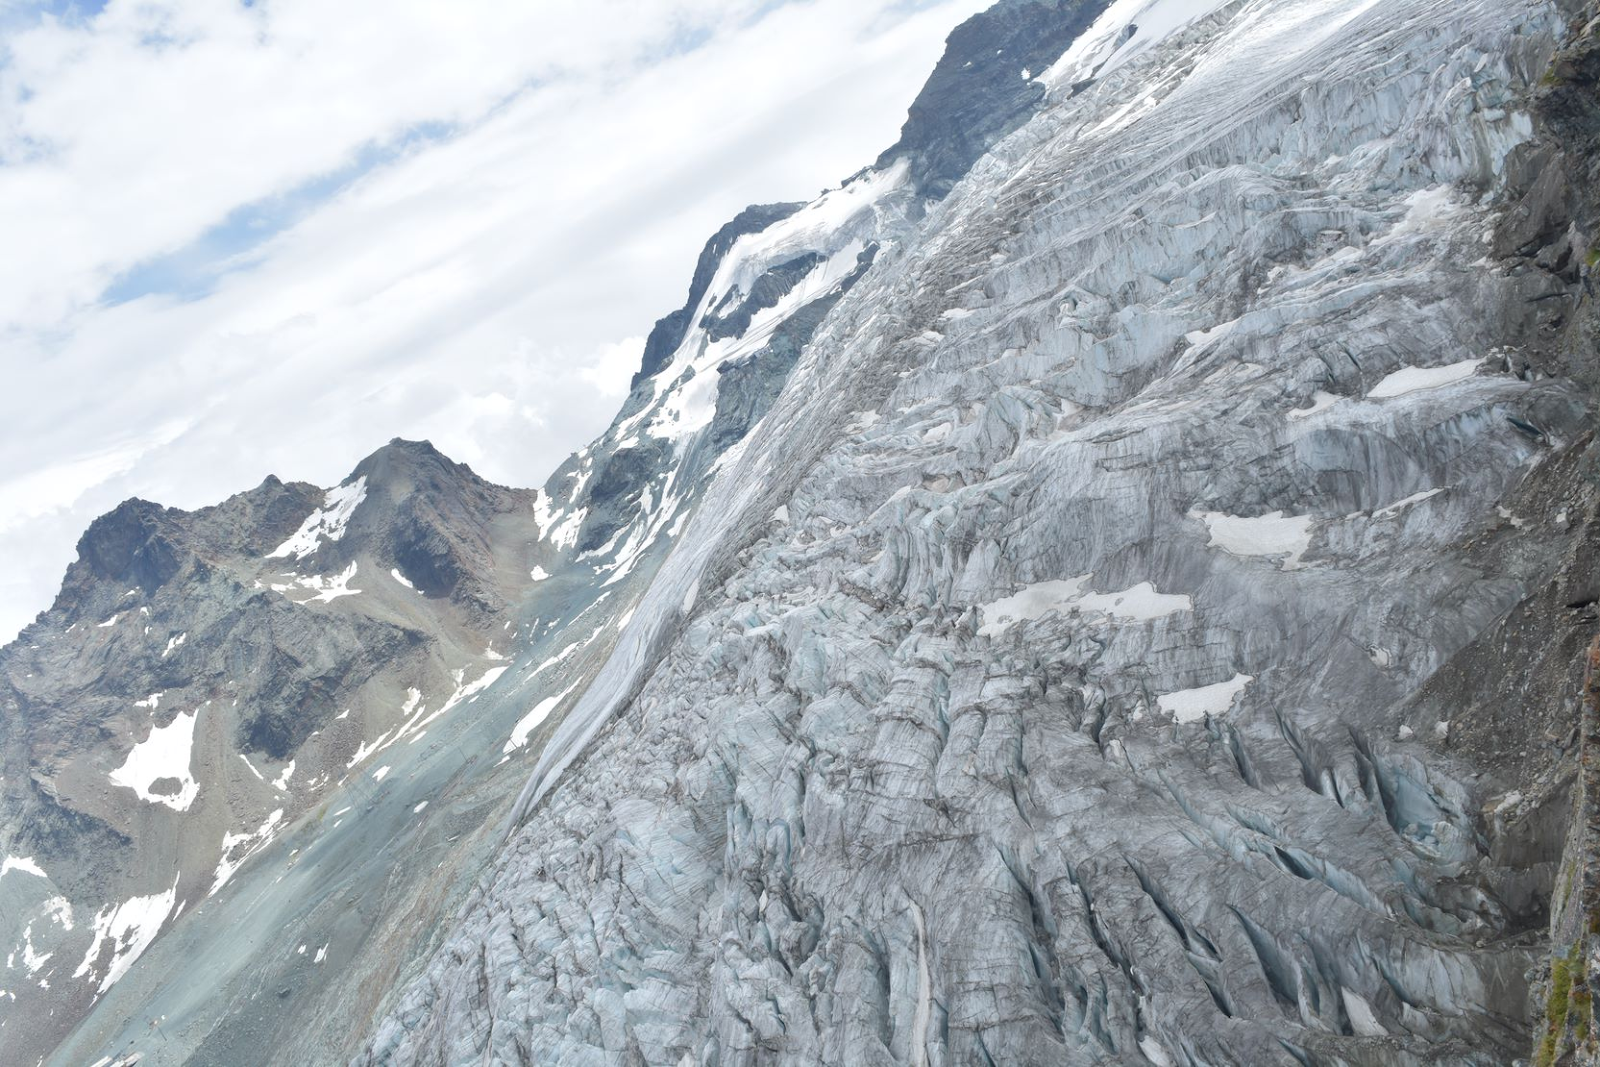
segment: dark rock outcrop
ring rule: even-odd
[[[698,257],[687,298],[683,307],[658,320],[647,337],[641,367],[633,379],[634,386],[663,368],[682,343],[695,311],[699,307],[722,259],[739,237],[758,232],[798,211],[805,204],[794,202],[748,206],[709,238]]]
[[[1044,99],[1044,87],[1033,79],[1054,63],[1106,8],[1110,0],[1003,0],[959,25],[950,35],[943,55],[911,106],[897,143],[880,155],[877,165],[883,168],[902,156],[910,158],[912,179],[920,193],[931,198],[940,199],[996,141],[1020,125]]]

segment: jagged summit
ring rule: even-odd
[[[132,497],[93,522],[78,542],[78,559],[69,569],[52,612],[76,612],[87,606],[91,591],[103,583],[119,597],[128,585],[147,595],[153,594],[194,561],[263,554],[293,530],[313,508],[321,491],[306,483],[284,483],[270,475],[258,488],[234,496],[220,504],[188,512]]]
[[[177,559],[169,536],[176,532],[165,508],[146,500],[131,497],[111,511],[93,521],[78,542],[79,563],[94,577],[130,582],[149,590],[157,589],[176,572]]]
[[[429,440],[413,441],[395,437],[360,461],[341,485],[359,477],[366,477],[373,486],[386,486],[392,496],[400,496],[419,487],[427,488],[438,484],[441,479],[479,482],[484,485],[491,485],[478,476],[465,464],[456,462],[439,451]]]
[[[988,148],[1027,118],[1045,97],[1045,87],[1037,80],[1109,5],[1109,0],[1004,0],[960,24],[949,36],[944,53],[912,105],[897,142],[881,154],[876,165],[882,169],[902,157],[910,159],[912,183],[924,197],[941,199]]]

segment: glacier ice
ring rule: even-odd
[[[824,320],[770,411],[722,462],[606,662],[551,733],[489,872],[433,961],[401,992],[359,1062],[1072,1062],[1503,1062],[1521,1049],[1530,923],[1478,835],[1463,771],[1396,741],[1398,700],[1535,584],[1561,546],[1527,544],[1497,561],[1458,550],[1547,449],[1506,419],[1571,388],[1490,369],[1480,355],[1516,344],[1538,281],[1478,264],[1507,155],[1532,132],[1516,101],[1562,31],[1553,6],[1520,0],[1245,0],[1225,5],[1118,4],[1049,81],[1052,100],[914,224],[891,229],[873,267]]]

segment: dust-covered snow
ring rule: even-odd
[[[179,811],[187,811],[197,795],[199,787],[190,770],[194,732],[198,716],[197,710],[178,714],[166,727],[153,727],[146,739],[134,745],[122,765],[110,773],[112,784],[132,789],[139,798],[148,802],[163,804]],[[163,783],[173,781],[178,784],[174,792]],[[151,791],[158,783],[163,785],[162,792]]]
[[[1220,715],[1230,710],[1237,698],[1254,679],[1251,675],[1237,673],[1227,681],[1205,686],[1173,692],[1158,697],[1158,708],[1172,715],[1181,723],[1191,723],[1202,719],[1208,715]]]
[[[1435,389],[1473,377],[1482,361],[1476,357],[1443,366],[1430,368],[1406,367],[1389,374],[1377,383],[1367,394],[1367,399],[1387,399],[1422,390]]]

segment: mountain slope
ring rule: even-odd
[[[1595,374],[1593,22],[1545,0],[1004,1],[957,29],[894,148],[818,201],[748,208],[706,243],[682,307],[657,324],[618,420],[535,491],[496,487],[422,443],[392,441],[330,490],[276,481],[192,514],[132,500],[90,527],[56,604],[0,655],[1,1061],[271,1063],[1505,1063],[1527,1054],[1544,994],[1538,981],[1585,845],[1572,820],[1578,652],[1595,632]]]
[[[521,599],[531,580],[518,556],[531,528],[530,494],[494,487],[425,445],[396,441],[364,461],[344,484],[329,491],[272,480],[219,506],[188,513],[130,500],[89,527],[55,605],[0,654],[0,738],[7,798],[0,824],[10,862],[0,884],[8,930],[27,946],[5,981],[9,1031],[35,1004],[48,1004],[60,1022],[35,1034],[45,1038],[121,980],[164,925],[216,894],[248,859],[341,786],[393,733],[408,687],[444,694],[495,673],[508,600]]]

